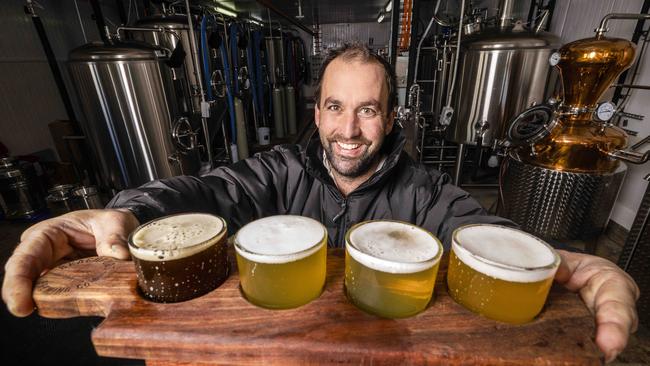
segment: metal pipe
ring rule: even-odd
[[[650,90],[650,85],[640,85],[622,84],[614,84],[609,87],[619,87],[626,88],[637,89]]]
[[[71,121],[76,121],[76,117],[69,94],[66,87],[54,53],[46,33],[41,19],[35,11],[31,0],[27,0],[27,4],[25,8],[26,13],[31,16],[32,21],[35,27],[52,73],[68,116]]]
[[[514,0],[500,0],[499,2],[498,23],[500,28],[506,28],[512,25],[512,15],[514,4]]]
[[[463,21],[465,5],[465,0],[461,0],[460,17],[457,32],[456,57],[454,61],[454,66],[452,79],[446,103],[447,106],[450,106],[456,80],[459,59],[462,30]]]
[[[194,30],[189,0],[185,0],[185,5],[189,29],[189,34],[191,51],[191,55],[194,65],[194,73],[199,85],[199,90],[201,102],[201,113],[202,129],[203,129],[206,146],[206,150],[208,157],[208,161],[210,169],[213,168],[213,161],[211,141],[210,134],[208,128],[208,121],[206,115],[205,117],[203,111],[204,105],[208,103],[205,101],[204,88],[202,78],[198,73],[200,73],[200,66],[198,58],[198,48],[197,48]]]
[[[110,40],[107,34],[107,29],[102,11],[101,6],[98,0],[90,0],[99,34],[102,40],[106,44],[111,44]]]
[[[84,43],[88,43],[87,37],[85,31],[81,17],[77,2],[77,0],[74,0],[74,3],[77,15],[79,21],[82,34],[84,41]]]
[[[296,26],[310,35],[310,36],[314,37],[314,32],[310,29],[300,22],[287,15],[282,11],[277,8],[271,1],[267,0],[256,0],[256,2],[266,7],[267,9],[272,11],[276,14],[290,23]]]
[[[416,85],[418,81],[417,77],[419,65],[420,55],[422,44],[423,43],[431,28],[434,21],[433,17],[429,22],[426,28],[424,33],[421,37],[417,47],[416,58],[415,62],[414,75],[413,81]],[[437,48],[436,50],[436,56],[437,54]]]
[[[600,23],[599,27],[595,30],[597,39],[598,38],[602,37],[605,33],[609,31],[607,24],[609,20],[614,19],[634,19],[636,20],[641,19],[645,20],[650,18],[650,14],[641,14],[619,13],[611,13],[604,16]]]
[[[458,150],[455,163],[453,181],[454,185],[459,186],[460,186],[460,182],[462,173],[464,154],[466,146],[462,143],[458,145]]]

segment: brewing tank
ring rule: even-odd
[[[590,239],[599,235],[605,227],[628,167],[618,160],[632,154],[625,150],[627,143],[627,134],[622,129],[594,118],[597,102],[618,76],[631,65],[634,59],[634,44],[628,40],[598,36],[579,40],[563,46],[549,61],[559,69],[563,86],[562,101],[553,107],[537,106],[522,113],[514,119],[508,132],[513,147],[507,155],[501,188],[503,200],[500,214],[518,223],[522,229],[545,238],[564,240],[569,239]]]
[[[464,38],[461,42],[461,53],[456,92],[454,96],[455,117],[447,130],[449,140],[458,143],[475,145],[480,140],[483,146],[490,146],[494,139],[500,139],[504,137],[508,121],[526,108],[544,101],[546,86],[551,69],[548,63],[549,56],[559,47],[559,39],[550,33],[497,29],[490,29]]]
[[[152,30],[137,30],[131,29],[128,33],[130,38],[166,48],[170,50],[174,50],[181,45],[183,52],[178,55],[184,55],[181,67],[174,71],[173,79],[176,81],[173,83],[175,94],[178,100],[179,106],[182,112],[187,112],[196,114],[200,114],[200,103],[199,80],[196,78],[202,76],[202,70],[197,70],[190,53],[192,49],[191,45],[189,28],[186,15],[155,15],[140,19],[136,24],[137,27],[148,28],[154,29],[159,28],[166,30],[163,32]],[[196,53],[194,56],[200,59]]]
[[[178,126],[172,124],[174,120],[171,111],[175,102],[168,94],[169,70],[165,63],[169,54],[160,48],[142,43],[121,43],[110,45],[91,43],[72,50],[69,55],[68,67],[85,116],[82,127],[93,153],[103,186],[115,192],[126,188],[138,186],[151,180],[183,174],[192,174],[199,168],[198,156],[192,151],[181,151],[172,140],[172,129],[178,131]]]

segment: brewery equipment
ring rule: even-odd
[[[48,195],[46,198],[48,209],[53,217],[59,216],[77,209],[75,202],[75,198],[72,193],[76,186],[69,184],[64,184],[60,185],[56,185],[48,190]]]
[[[523,229],[547,238],[560,239],[588,238],[600,234],[608,219],[627,168],[620,160],[636,163],[642,163],[648,160],[648,155],[625,149],[628,142],[627,134],[621,129],[606,122],[614,113],[611,105],[599,108],[597,103],[600,97],[618,76],[631,65],[634,59],[634,46],[629,40],[605,37],[606,19],[612,18],[611,14],[605,17],[595,37],[575,41],[565,45],[550,57],[550,63],[558,68],[562,79],[563,91],[562,101],[551,106],[543,105],[534,107],[520,114],[513,122],[508,131],[509,140],[516,146],[509,151],[502,182],[503,207],[502,214],[521,225]]]
[[[125,188],[137,186],[152,180],[183,174],[191,174],[197,171],[199,163],[196,151],[196,137],[187,119],[180,118],[175,120],[171,112],[175,110],[175,99],[169,93],[170,71],[166,63],[169,58],[169,50],[143,43],[125,42],[115,42],[111,44],[90,43],[70,51],[68,64],[72,80],[77,90],[86,119],[82,127],[93,148],[99,172],[105,187],[115,192]]]
[[[548,58],[559,46],[559,39],[554,35],[544,32],[537,33],[516,27],[504,29],[489,29],[472,35],[462,40],[459,72],[458,77],[458,92],[454,97],[455,117],[451,119],[451,124],[447,130],[447,136],[449,140],[457,143],[490,147],[495,139],[500,139],[504,137],[508,122],[519,113],[529,107],[543,102],[548,77],[550,73]]]
[[[146,42],[153,45],[157,45],[175,51],[181,61],[178,70],[175,74],[174,90],[176,94],[175,96],[180,96],[179,103],[182,111],[186,113],[200,113],[201,98],[198,89],[199,82],[198,78],[202,76],[201,70],[197,70],[194,65],[192,56],[190,53],[192,49],[190,40],[189,27],[185,16],[177,15],[155,15],[138,20],[135,28],[123,28],[129,32],[129,36],[134,39]]]
[[[45,208],[45,200],[40,186],[38,182],[34,166],[25,162],[21,163],[17,162],[14,158],[0,158],[0,207],[7,219],[32,219],[37,217],[41,210]]]
[[[104,204],[102,200],[96,187],[92,186],[81,186],[74,190],[73,193],[77,200],[77,207],[80,209],[99,209],[104,208]]]

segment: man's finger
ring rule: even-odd
[[[38,277],[44,266],[38,258],[22,253],[18,253],[10,257],[5,266],[5,275],[2,290],[2,298],[11,314],[22,317],[27,316],[33,312],[34,306],[32,296],[33,280]]]
[[[127,239],[130,234],[138,225],[137,219],[130,213],[119,212],[109,212],[92,222],[92,229],[95,235],[96,246],[97,254],[101,256],[108,256],[124,260],[130,257],[127,245]]]

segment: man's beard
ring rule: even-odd
[[[356,178],[366,173],[377,159],[379,151],[379,149],[371,152],[368,147],[359,158],[351,159],[343,158],[335,155],[333,149],[333,144],[336,144],[335,140],[330,142],[323,139],[322,144],[327,158],[332,169],[341,176],[349,178]],[[368,146],[367,142],[364,140],[363,145]],[[381,140],[377,146],[381,146],[382,142]],[[353,164],[344,164],[351,162]]]

